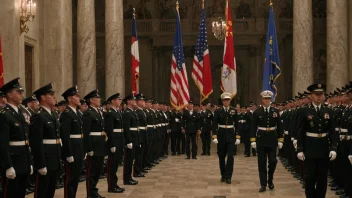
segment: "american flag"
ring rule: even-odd
[[[138,44],[137,29],[136,24],[135,13],[133,13],[132,24],[132,42],[131,46],[132,64],[132,93],[134,94],[139,93],[139,49]]]
[[[211,73],[210,62],[209,51],[207,41],[207,36],[204,7],[203,7],[202,12],[202,13],[199,32],[197,42],[195,49],[195,53],[193,62],[193,66],[192,77],[195,83],[199,89],[201,94],[202,101],[206,99],[213,92],[212,85],[212,78]]]
[[[172,105],[172,106],[177,107],[182,107],[181,108],[188,104],[188,102],[190,99],[189,92],[189,88],[186,68],[184,59],[182,39],[181,31],[180,26],[180,20],[178,11],[177,10],[176,17],[176,32],[174,38],[174,43],[172,56],[171,73],[171,86],[170,101]]]

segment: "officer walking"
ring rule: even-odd
[[[217,146],[221,176],[221,182],[226,182],[227,184],[231,184],[234,163],[234,159],[235,145],[240,144],[240,137],[236,131],[237,113],[235,108],[231,107],[230,108],[231,94],[224,91],[221,96],[223,107],[216,110],[214,115],[212,128],[213,136],[212,134],[213,141]],[[227,156],[227,161],[224,160]]]
[[[99,180],[104,160],[104,156],[106,155],[105,145],[106,141],[106,134],[104,130],[104,121],[102,113],[99,109],[101,102],[100,96],[98,90],[94,90],[87,94],[84,98],[89,105],[88,109],[84,112],[82,117],[83,123],[84,142],[85,150],[87,151],[86,180],[86,185],[87,197],[101,197],[98,192],[97,184]]]
[[[57,179],[59,175],[57,174],[62,170],[61,155],[60,127],[59,118],[56,112],[52,111],[52,108],[55,107],[56,100],[51,82],[50,84],[44,86],[35,91],[34,94],[39,101],[40,107],[37,112],[31,116],[30,134],[29,134],[32,151],[34,159],[35,170],[38,170],[34,196],[40,198],[54,197],[55,193]]]
[[[186,135],[186,159],[190,159],[190,151],[191,153],[190,145],[192,142],[192,159],[197,159],[197,145],[196,143],[197,133],[200,134],[200,118],[199,114],[195,111],[193,109],[193,102],[189,101],[188,107],[184,110],[183,114],[183,118],[184,124],[183,130]]]
[[[124,139],[123,130],[123,118],[122,114],[119,109],[122,102],[122,100],[119,93],[115,93],[106,100],[110,103],[110,109],[106,112],[104,117],[105,119],[105,128],[108,138],[108,146],[109,150],[107,168],[107,172],[108,192],[113,193],[121,193],[125,191],[125,189],[118,186],[117,182],[118,182],[117,172],[119,164],[122,159],[122,153],[124,145],[123,144]]]
[[[61,135],[63,150],[63,154],[65,161],[65,173],[64,196],[66,198],[72,198],[76,197],[77,190],[81,171],[84,157],[85,153],[84,148],[82,124],[82,116],[77,112],[77,108],[80,104],[80,96],[76,85],[66,90],[62,95],[68,104],[67,108],[63,111],[60,117],[60,121],[61,127],[60,126]]]
[[[277,147],[282,148],[283,144],[283,133],[280,122],[280,115],[278,109],[270,106],[271,99],[274,94],[270,91],[264,91],[261,93],[262,101],[262,106],[253,112],[253,119],[251,125],[251,145],[253,148],[257,148],[258,160],[258,165],[261,188],[260,187],[259,192],[263,192],[266,191],[266,187],[268,184],[269,189],[272,190],[274,189],[273,178],[277,163],[276,154]],[[267,160],[268,162],[268,170],[267,172]]]
[[[28,176],[33,173],[33,169],[27,133],[28,131],[28,125],[18,107],[22,103],[24,90],[19,83],[19,77],[3,85],[0,90],[6,97],[7,103],[0,112],[0,156],[2,168],[1,172],[2,190],[4,198],[24,198],[26,193],[26,185],[28,180]]]
[[[329,165],[329,161],[335,160],[337,154],[336,153],[338,137],[335,131],[334,118],[334,114],[332,110],[322,105],[324,102],[325,98],[324,94],[326,86],[323,84],[313,84],[306,89],[310,92],[310,97],[312,102],[309,106],[302,108],[299,112],[297,124],[297,158],[304,162],[305,193],[307,198],[316,198],[325,197],[327,188],[327,176]]]

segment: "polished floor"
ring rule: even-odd
[[[101,195],[108,198],[112,197],[163,198],[210,198],[214,197],[239,198],[271,197],[292,198],[304,197],[304,191],[298,181],[291,176],[279,162],[276,170],[274,179],[275,189],[271,191],[269,190],[263,193],[258,193],[259,186],[260,188],[257,164],[257,157],[246,158],[243,154],[243,144],[240,145],[238,154],[235,158],[234,170],[232,184],[220,183],[220,175],[218,165],[218,160],[214,143],[213,145],[211,156],[198,156],[198,160],[185,160],[183,156],[170,156],[149,172],[145,178],[136,178],[140,183],[136,186],[123,186],[120,180],[118,184],[127,190],[122,194],[113,194],[107,193],[107,186],[106,179],[100,180],[98,186]],[[85,183],[80,183],[77,198],[81,198],[86,197],[85,187]],[[63,197],[63,188],[56,191],[55,197],[59,198]],[[327,196],[329,198],[337,197],[332,191],[328,191]],[[118,171],[119,178],[123,178],[121,177],[122,168]]]

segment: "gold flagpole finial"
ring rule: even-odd
[[[273,4],[273,0],[270,0],[270,6],[274,5]]]
[[[176,9],[178,13],[179,10],[179,4],[178,0],[176,2]]]
[[[204,0],[202,0],[202,9],[204,9]]]
[[[135,18],[135,8],[133,8],[133,18]]]

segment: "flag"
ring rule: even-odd
[[[135,15],[133,12],[132,25],[132,42],[131,46],[132,64],[132,92],[135,96],[136,93],[139,93],[139,52],[138,41],[136,23]]]
[[[232,98],[236,95],[237,91],[236,61],[235,60],[234,46],[233,33],[232,26],[231,7],[229,1],[227,0],[226,3],[226,9],[225,13],[226,17],[226,29],[224,46],[223,65],[221,76],[221,88],[223,92],[227,92],[231,93],[231,98]]]
[[[181,31],[180,26],[180,20],[178,11],[177,9],[176,16],[176,30],[174,38],[174,42],[172,55],[171,74],[171,84],[170,101],[172,105],[172,106],[177,107],[183,108],[187,104],[190,99],[189,93],[189,89],[187,73],[184,59],[182,39]]]
[[[270,8],[268,26],[268,30],[266,38],[265,58],[264,65],[263,86],[263,90],[269,90],[273,92],[273,101],[274,101],[277,95],[277,89],[275,85],[276,80],[277,80],[281,73],[280,66],[280,61],[278,48],[278,44],[276,32],[275,22],[273,8],[272,3],[270,3]]]
[[[0,35],[0,86],[1,88],[4,84],[4,70],[3,65],[2,52],[1,37]]]
[[[202,13],[199,32],[197,42],[195,49],[195,53],[193,62],[193,66],[192,77],[196,85],[199,89],[201,94],[202,101],[203,101],[213,92],[212,85],[212,79],[210,63],[209,51],[207,41],[207,36],[204,7],[203,7],[202,12]]]

